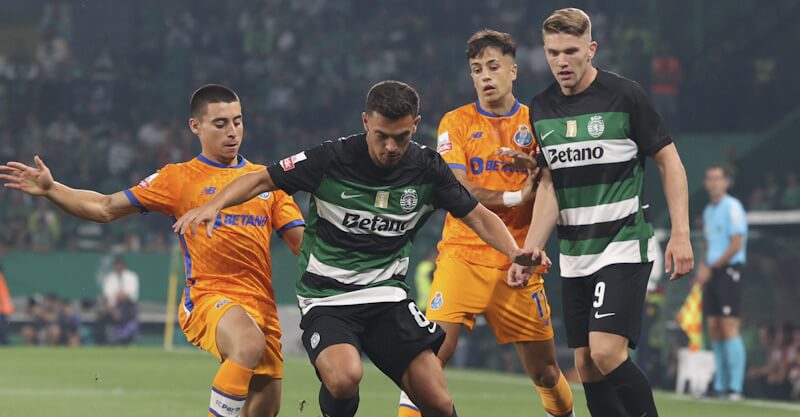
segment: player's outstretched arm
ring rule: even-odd
[[[287,230],[283,233],[282,237],[287,245],[294,255],[299,255],[303,239],[305,227],[301,226],[297,227],[294,227]]]
[[[534,204],[531,223],[526,238],[524,246],[525,248],[538,250],[544,247],[557,221],[559,211],[558,204],[550,170],[543,167],[541,178],[537,190],[537,197]]]
[[[669,144],[661,149],[654,155],[654,159],[660,171],[672,225],[670,238],[665,251],[665,272],[673,271],[669,280],[676,280],[689,273],[694,267],[694,259],[690,239],[690,232],[688,214],[688,185],[684,167],[674,144]]]
[[[245,174],[233,181],[214,197],[201,206],[186,212],[173,226],[173,230],[181,235],[191,230],[193,236],[196,232],[197,228],[200,224],[206,224],[207,236],[211,236],[216,216],[222,209],[246,202],[264,192],[273,191],[277,189],[266,168],[260,171]]]
[[[534,182],[538,172],[532,172],[529,176],[520,190],[507,192],[491,190],[482,187],[468,180],[467,175],[464,171],[457,169],[453,169],[452,171],[457,180],[482,204],[489,209],[497,209],[505,207],[511,207],[531,201],[535,196]]]
[[[19,162],[9,162],[4,165],[0,166],[0,179],[6,181],[5,188],[19,190],[34,196],[44,196],[54,204],[69,214],[84,219],[99,222],[109,222],[128,214],[138,212],[138,208],[134,206],[121,191],[112,195],[105,195],[89,190],[74,189],[55,181],[49,169],[39,157],[35,155],[34,160],[36,167],[31,167]]]

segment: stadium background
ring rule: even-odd
[[[642,83],[669,124],[689,175],[691,215],[695,234],[702,232],[697,221],[707,198],[701,184],[705,166],[723,162],[737,174],[731,193],[745,203],[752,225],[744,295],[744,332],[751,370],[775,360],[785,370],[767,385],[748,381],[748,395],[790,399],[792,384],[800,388],[800,327],[796,304],[800,291],[795,265],[800,249],[800,201],[797,84],[800,2],[740,0],[558,1],[373,1],[276,0],[252,1],[98,0],[76,1],[8,0],[0,3],[0,161],[31,161],[34,154],[42,155],[59,182],[110,194],[137,183],[163,164],[190,159],[199,152],[199,144],[186,127],[188,98],[196,87],[212,81],[230,86],[240,93],[247,123],[242,154],[254,162],[271,163],[297,149],[358,131],[365,92],[374,82],[389,78],[409,82],[421,93],[423,121],[416,141],[432,145],[438,121],[444,112],[475,99],[464,58],[465,39],[476,30],[488,27],[512,33],[518,41],[516,97],[524,103],[552,81],[541,47],[540,23],[553,9],[571,6],[583,7],[593,19],[593,34],[601,46],[594,63]],[[41,201],[0,189],[0,260],[17,309],[12,318],[12,344],[22,343],[16,331],[30,318],[25,311],[29,299],[52,293],[81,309],[100,294],[99,277],[109,270],[112,254],[121,254],[141,280],[140,318],[144,327],[137,344],[160,346],[175,237],[169,231],[169,220],[159,215],[133,216],[106,226],[77,221]],[[674,318],[689,290],[691,276],[679,282],[658,285],[649,298],[649,357],[644,361],[651,379],[662,388],[674,387],[676,349],[687,343]],[[497,348],[488,330],[481,326],[466,339],[457,365],[511,372],[520,371],[512,350]],[[295,261],[278,239],[273,247],[273,280],[279,302],[292,311]],[[659,176],[650,163],[646,185],[657,228],[670,230]],[[418,262],[431,252],[440,233],[442,217],[434,217],[418,240],[414,253]],[[560,307],[553,303],[562,366],[572,363],[560,330]],[[550,300],[559,300],[560,286],[555,272],[546,282]],[[681,71],[666,70],[658,64],[677,62]],[[86,327],[92,316],[88,307],[82,311]],[[305,207],[307,196],[298,196],[298,202]]]

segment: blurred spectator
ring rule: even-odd
[[[661,46],[659,53],[653,57],[652,66],[652,75],[650,89],[654,105],[668,124],[673,125],[677,124],[678,97],[682,76],[682,72],[680,60],[672,51],[671,45],[665,42]]]
[[[81,346],[81,332],[80,334],[81,322],[80,315],[75,310],[74,303],[67,300],[62,300],[59,307],[60,307],[58,322],[59,328],[59,337],[58,344],[73,347]]]
[[[59,240],[61,232],[61,223],[58,215],[51,207],[49,203],[46,199],[38,199],[36,204],[37,206],[36,210],[31,213],[28,218],[28,231],[30,239],[30,249],[36,251],[47,251],[52,249]]]
[[[786,181],[780,203],[780,207],[784,209],[795,209],[800,208],[800,183],[798,183],[797,174],[794,172],[789,172],[786,177]]]
[[[753,396],[762,397],[766,395],[767,387],[767,376],[769,375],[771,367],[771,355],[775,340],[775,327],[772,325],[762,325],[758,331],[758,337],[759,345],[752,348],[752,357],[748,357],[748,361],[749,365],[746,378],[747,396]]]
[[[30,323],[22,326],[21,331],[23,342],[27,345],[56,345],[60,339],[59,317],[60,309],[58,297],[54,294],[49,294],[46,298],[36,295],[29,298],[26,310]]]
[[[8,322],[9,318],[14,311],[13,301],[10,295],[5,278],[3,266],[0,264],[0,345],[8,345]]]
[[[780,198],[780,189],[775,172],[767,172],[764,178],[765,196],[766,203],[769,209],[776,209],[778,206]]]
[[[102,295],[96,312],[95,331],[94,336],[96,344],[127,344],[132,342],[138,334],[138,317],[137,304],[139,293],[139,278],[136,273],[126,268],[124,261],[120,256],[113,260],[113,270],[103,277],[102,284]]]

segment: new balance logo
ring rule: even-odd
[[[201,193],[203,195],[213,195],[216,191],[216,187],[207,187],[203,189]]]
[[[594,316],[596,320],[597,319],[601,319],[606,317],[613,316],[616,314],[614,313],[608,313],[600,314],[599,311],[596,311]]]

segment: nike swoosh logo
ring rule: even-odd
[[[554,132],[554,130],[550,130],[541,136],[541,140],[544,141],[548,136]]]
[[[340,195],[340,198],[343,199],[349,199],[358,197],[362,195],[363,194],[354,194],[350,195],[346,194],[347,193],[343,191]]]
[[[594,317],[596,318],[594,319],[599,319],[615,315],[615,313],[607,313],[601,314],[598,312],[596,312]]]

